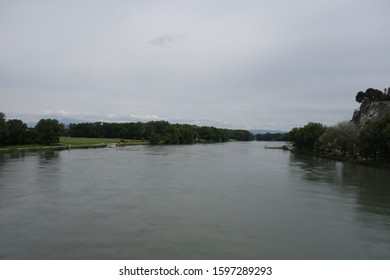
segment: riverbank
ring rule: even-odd
[[[146,145],[150,143],[145,140],[128,140],[112,138],[87,138],[65,137],[60,137],[60,143],[53,145],[46,146],[37,144],[29,145],[18,145],[6,146],[0,147],[0,153],[8,153],[29,152],[46,151],[65,150],[80,149],[101,148],[105,148],[108,146],[121,146],[142,145]]]
[[[380,159],[375,160],[371,159],[357,158],[348,157],[340,155],[328,153],[322,153],[306,152],[306,151],[294,148],[295,149],[289,149],[292,153],[305,155],[336,161],[345,162],[359,165],[372,167],[390,170],[390,163],[383,160],[378,160]]]

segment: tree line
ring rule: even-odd
[[[200,142],[224,142],[232,140],[239,141],[250,141],[255,138],[249,131],[241,130],[224,129],[205,126],[198,126],[186,124],[171,124],[166,121],[153,121],[145,123],[108,123],[104,122],[84,123],[72,123],[67,126],[54,119],[41,119],[34,128],[30,128],[20,120],[14,119],[7,120],[4,114],[0,112],[0,145],[11,145],[40,144],[47,145],[59,143],[60,136],[64,136],[94,138],[115,138],[141,140],[146,140],[153,144],[190,144]]]
[[[12,119],[6,120],[5,114],[0,112],[0,146],[7,145],[14,145],[37,144],[49,145],[59,142],[59,137],[63,134],[65,130],[65,126],[54,119],[42,119],[38,122],[34,128],[30,128],[22,121],[18,119]]]
[[[172,124],[166,121],[153,121],[145,123],[138,122],[136,123],[108,123],[102,122],[86,123],[70,124],[67,129],[68,135],[72,137],[115,138],[142,140],[146,140],[153,144],[190,144],[198,142],[225,142],[230,140],[241,141],[251,141],[255,138],[249,131],[243,130],[222,129],[213,127],[184,124]]]
[[[378,118],[373,119],[367,122],[361,129],[357,124],[352,121],[344,121],[339,123],[334,126],[328,127],[320,123],[316,123],[310,122],[303,127],[297,128],[293,128],[288,134],[289,141],[293,142],[294,146],[299,150],[309,153],[322,154],[331,154],[340,156],[346,158],[371,160],[375,160],[379,159],[390,163],[390,112]],[[356,97],[356,101],[365,106],[375,101],[385,101],[390,100],[389,92],[386,89],[385,93],[378,90],[369,89],[364,92],[359,92]]]
[[[267,133],[263,134],[257,134],[255,137],[256,141],[288,141],[288,133]]]

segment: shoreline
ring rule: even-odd
[[[116,147],[120,147],[142,145],[151,145],[149,141],[145,140],[133,140],[129,141],[121,142],[115,141],[102,143],[76,144],[70,144],[66,143],[53,145],[43,146],[29,146],[31,145],[10,146],[0,147],[0,154],[8,154],[30,152],[53,151],[57,151],[79,149],[88,149],[107,148],[111,149]],[[199,141],[188,145],[196,144],[206,144],[221,143],[219,142],[203,142]],[[170,144],[161,144],[164,145],[172,145]],[[228,143],[233,141],[227,141]],[[189,144],[182,144],[187,145]]]
[[[79,149],[89,149],[104,148],[108,148],[109,143],[101,143],[99,144],[63,144],[50,146],[40,146],[22,147],[16,146],[18,147],[8,147],[0,148],[0,154],[18,153],[29,152],[51,151],[55,151]],[[140,140],[140,141],[128,143],[115,143],[116,147],[120,147],[138,145],[148,145],[149,143],[148,141]]]
[[[325,154],[306,152],[301,150],[295,149],[291,149],[290,152],[294,154],[310,156],[318,158],[347,163],[363,166],[369,167],[378,168],[386,170],[390,170],[390,164],[384,161],[380,160],[371,160],[359,159],[355,159],[348,157],[344,157],[340,155],[332,154]]]

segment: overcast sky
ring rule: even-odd
[[[390,85],[390,0],[196,0],[192,1],[180,0],[162,1],[143,0],[39,1],[0,0],[0,111],[12,116],[32,114],[77,117],[92,116],[114,120],[140,119],[145,120],[164,119],[173,122],[205,123],[222,127],[253,129],[276,129],[287,130],[314,121],[329,125],[351,118],[353,110],[359,107],[354,100],[357,92],[372,87],[382,90]]]

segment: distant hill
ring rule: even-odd
[[[87,121],[78,119],[62,118],[57,120],[59,121],[59,122],[64,124],[65,125],[69,125],[70,123],[74,123],[76,124],[85,122],[89,122]],[[26,123],[28,127],[35,127],[38,122],[39,121],[28,121]],[[43,116],[42,118],[44,118]]]
[[[262,134],[271,133],[269,134],[283,133],[287,133],[286,131],[276,130],[249,130],[249,133],[250,131],[253,135]]]

